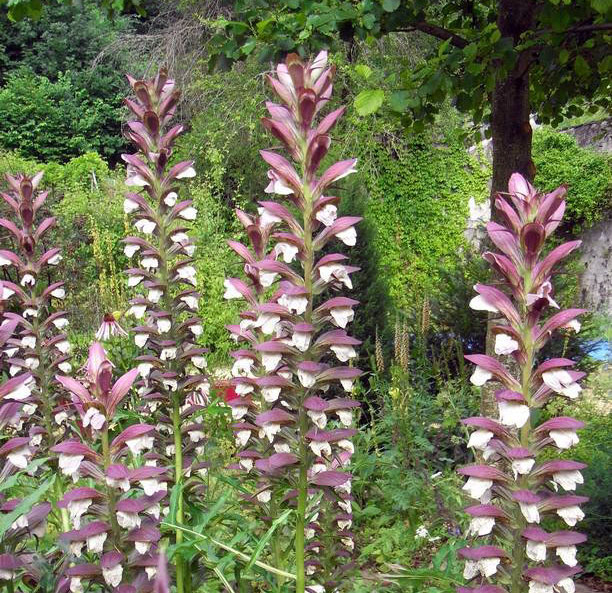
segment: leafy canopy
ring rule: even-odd
[[[530,3],[486,0],[475,2],[456,0],[402,2],[398,0],[290,0],[283,2],[272,0],[239,0],[233,4],[233,17],[216,20],[217,32],[213,40],[214,54],[235,61],[255,52],[265,61],[278,53],[293,51],[305,55],[321,47],[334,47],[341,41],[363,40],[370,42],[389,33],[416,32],[429,36],[431,42],[425,60],[415,68],[409,67],[387,81],[388,91],[382,88],[365,90],[356,98],[356,109],[364,115],[377,111],[384,102],[394,111],[403,115],[406,124],[414,123],[421,127],[432,120],[446,97],[452,97],[458,110],[469,113],[475,124],[489,120],[489,95],[498,81],[503,80],[511,73],[521,75],[529,70],[531,107],[543,122],[557,125],[563,117],[580,116],[585,109],[607,108],[610,104],[609,88],[612,57],[610,50],[612,0],[539,0],[531,3],[533,16],[525,34],[515,37],[502,35],[503,23],[520,19],[519,11]]]

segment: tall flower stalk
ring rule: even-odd
[[[124,208],[140,235],[125,238],[125,254],[130,258],[138,258],[136,265],[128,270],[128,286],[141,290],[130,302],[129,313],[143,324],[133,328],[135,342],[145,353],[137,359],[143,380],[139,387],[139,392],[156,419],[158,438],[157,450],[164,465],[167,461],[174,469],[174,486],[177,490],[176,520],[179,525],[185,522],[185,495],[192,462],[200,455],[202,435],[193,416],[206,403],[209,391],[209,381],[203,373],[206,363],[204,356],[205,350],[195,344],[203,329],[196,315],[198,310],[198,295],[196,291],[196,272],[192,258],[196,245],[188,238],[186,225],[194,221],[197,213],[190,200],[178,200],[179,180],[196,176],[192,161],[184,161],[170,166],[173,143],[183,131],[182,125],[170,125],[180,93],[162,69],[152,80],[138,80],[128,77],[136,98],[125,101],[135,118],[128,122],[128,137],[139,150],[134,154],[123,154],[127,167],[127,185],[143,191],[126,193]],[[188,574],[178,552],[175,556],[177,592],[183,593]],[[182,530],[176,528],[175,543],[180,544],[183,538]]]
[[[467,533],[486,538],[486,545],[461,549],[460,553],[466,560],[464,577],[476,583],[476,587],[459,587],[460,592],[497,593],[508,591],[515,593],[574,593],[573,575],[581,571],[576,559],[576,546],[587,538],[582,534],[564,529],[548,533],[539,526],[543,516],[556,515],[570,528],[584,517],[579,505],[588,499],[574,494],[577,485],[584,482],[580,472],[586,465],[573,461],[540,459],[547,448],[565,451],[578,442],[577,431],[584,423],[569,417],[557,417],[538,424],[539,411],[556,394],[572,400],[579,396],[584,373],[572,369],[575,363],[565,357],[541,361],[540,352],[557,330],[580,330],[577,317],[585,311],[581,309],[561,310],[544,319],[548,311],[560,308],[553,298],[552,278],[557,264],[580,245],[580,240],[565,243],[545,253],[545,243],[561,222],[565,208],[566,187],[562,186],[548,194],[538,193],[519,173],[511,176],[507,194],[498,196],[495,202],[504,224],[492,222],[487,225],[488,236],[501,253],[486,252],[483,257],[501,278],[501,286],[475,285],[478,294],[470,303],[471,308],[499,315],[503,322],[493,328],[495,335],[495,353],[501,358],[512,357],[518,370],[516,375],[496,358],[480,354],[465,356],[476,366],[470,381],[479,387],[489,380],[498,382],[501,387],[496,394],[500,418],[473,417],[463,421],[473,429],[468,445],[479,451],[485,463],[460,468],[460,473],[468,477],[464,490],[479,503],[466,509],[472,519]],[[489,583],[494,576],[499,585]]]
[[[58,505],[69,513],[72,528],[59,536],[69,562],[64,574],[70,593],[83,593],[86,584],[100,583],[113,590],[130,585],[133,591],[151,588],[158,560],[155,550],[161,534],[157,526],[160,516],[160,501],[166,497],[168,476],[166,468],[157,466],[155,456],[149,457],[154,442],[155,426],[146,424],[131,425],[111,439],[111,430],[116,424],[116,413],[140,372],[137,368],[130,370],[113,382],[113,366],[100,343],[94,342],[90,348],[83,381],[58,375],[58,380],[72,395],[74,405],[81,417],[80,438],[69,439],[54,446],[51,450],[58,455],[60,470],[78,486],[68,491]],[[87,477],[86,485],[79,481]]]
[[[0,249],[0,265],[14,281],[6,280],[0,284],[0,304],[11,311],[5,313],[8,322],[13,323],[14,335],[7,339],[3,353],[11,378],[1,387],[0,410],[0,422],[4,431],[13,436],[0,448],[0,459],[6,462],[0,475],[4,479],[16,471],[25,469],[38,452],[45,456],[50,448],[63,438],[68,426],[70,408],[54,379],[56,373],[68,373],[72,370],[69,360],[70,344],[64,332],[69,323],[65,312],[56,306],[65,298],[64,282],[53,281],[54,271],[62,259],[61,250],[56,247],[48,248],[49,233],[55,227],[56,218],[44,216],[48,192],[37,190],[44,173],[40,172],[31,177],[24,175],[5,175],[9,191],[0,193],[12,214],[12,219],[0,218],[0,225],[10,234],[15,250]],[[63,486],[60,479],[55,479],[55,498],[61,498]],[[67,514],[62,512],[60,521],[67,528]],[[28,526],[28,519],[24,516],[19,520],[24,528]],[[46,465],[37,469],[38,475],[44,474]],[[15,532],[15,536],[23,537],[23,533]],[[14,498],[9,505],[20,502]]]
[[[352,409],[359,405],[342,394],[351,391],[360,370],[344,365],[357,355],[354,347],[360,343],[345,332],[357,301],[335,294],[343,288],[352,288],[350,274],[358,269],[349,265],[346,256],[335,252],[321,256],[322,250],[335,238],[350,246],[355,245],[357,217],[337,217],[338,196],[326,195],[337,181],[354,172],[355,159],[337,162],[318,175],[320,165],[331,144],[329,133],[344,111],[343,107],[318,118],[332,94],[333,67],[328,67],[326,52],[322,52],[307,64],[291,53],[268,80],[282,104],[266,103],[269,115],[262,124],[283,144],[292,161],[267,149],[259,153],[269,166],[267,193],[279,195],[287,202],[260,201],[258,218],[239,213],[254,250],[233,241],[231,246],[245,262],[246,282],[238,278],[227,278],[225,298],[244,298],[251,309],[243,313],[240,324],[229,328],[235,338],[246,347],[234,353],[233,382],[239,397],[231,401],[241,468],[257,475],[257,488],[251,499],[269,516],[288,504],[295,508],[295,541],[296,589],[297,593],[334,591],[343,572],[343,557],[349,563],[353,550],[351,523],[350,474],[343,470],[353,451]]]

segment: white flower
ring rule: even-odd
[[[263,425],[262,429],[263,433],[268,439],[270,443],[272,443],[276,434],[278,434],[281,430],[281,425],[278,423],[268,422]]]
[[[83,548],[85,542],[83,541],[71,541],[73,542],[70,542],[69,550],[70,548],[70,553],[76,556],[77,558],[81,556],[82,552],[82,546]]]
[[[195,167],[190,166],[185,169],[176,176],[176,179],[192,178],[196,176],[196,172],[194,168]]]
[[[89,552],[98,553],[102,553],[104,543],[107,538],[107,532],[103,532],[101,533],[87,538],[86,541],[87,548]]]
[[[166,333],[170,331],[171,327],[171,320],[167,318],[158,318],[156,322],[156,325],[159,333]]]
[[[574,382],[568,371],[561,369],[556,369],[542,373],[542,381],[552,390],[571,399],[577,398],[582,390],[581,386],[578,383]]]
[[[72,366],[67,360],[63,360],[65,361],[59,363],[57,366],[58,369],[64,373],[68,374],[72,370]]]
[[[169,360],[173,360],[176,358],[177,348],[175,347],[166,347],[161,350],[160,356],[160,360],[164,361]]]
[[[62,340],[55,343],[55,348],[57,348],[62,354],[66,354],[70,351],[71,347],[69,342],[66,340]]]
[[[482,501],[485,497],[493,484],[493,480],[484,479],[472,476],[471,475],[461,489],[466,491],[470,497]]]
[[[136,541],[135,544],[135,548],[138,553],[142,555],[147,553],[150,549],[151,545],[151,542],[141,541]]]
[[[144,278],[144,277],[145,276],[132,274],[128,278],[128,287],[132,288],[133,287],[137,286]]]
[[[178,196],[179,195],[175,192],[169,192],[164,198],[164,202],[168,207],[172,207],[176,204]]]
[[[84,592],[84,588],[81,582],[81,578],[79,577],[71,577],[70,579],[70,583],[69,588],[71,593],[82,593]]]
[[[514,474],[515,480],[516,480],[519,474],[524,475],[529,473],[533,467],[535,463],[535,459],[531,458],[524,458],[520,459],[514,459],[511,464],[512,470]]]
[[[261,329],[264,335],[272,335],[281,319],[279,315],[271,313],[260,313],[254,325],[254,327],[262,328]]]
[[[563,593],[575,593],[575,585],[573,580],[569,577],[559,581],[554,588]]]
[[[146,495],[151,496],[156,493],[160,491],[167,491],[167,486],[166,482],[161,482],[154,478],[149,479],[143,479],[139,481],[139,483],[143,489]]]
[[[68,327],[69,323],[68,319],[64,317],[60,317],[53,320],[53,325],[59,330],[66,329],[64,328]]]
[[[276,453],[290,453],[291,451],[289,444],[285,442],[278,442],[273,444],[273,446]]]
[[[352,410],[348,409],[342,410],[341,408],[340,410],[336,410],[336,414],[341,422],[344,426],[351,426],[353,419],[353,415]]]
[[[291,295],[283,294],[278,300],[278,304],[287,308],[289,311],[299,315],[303,314],[306,310],[308,304],[308,300],[306,296]]]
[[[574,491],[577,484],[583,484],[584,482],[583,476],[579,470],[566,470],[564,471],[559,471],[553,474],[552,478],[554,482],[560,486],[566,491]]]
[[[577,434],[574,430],[570,429],[559,429],[555,430],[550,430],[549,435],[559,449],[568,449],[579,442],[579,439]]]
[[[26,308],[23,313],[24,318],[30,317],[37,318],[38,316],[38,312],[36,309],[32,308]]]
[[[243,418],[247,415],[248,411],[248,406],[233,406],[231,409],[232,416],[233,420],[239,420]]]
[[[544,542],[540,542],[529,540],[527,540],[526,545],[526,554],[528,558],[536,562],[542,562],[546,560],[547,552],[546,545]]]
[[[293,189],[286,184],[283,179],[277,176],[275,172],[269,169],[268,176],[270,182],[263,191],[266,193],[275,193],[281,195],[289,195],[293,193]]]
[[[235,439],[236,446],[242,448],[246,445],[251,435],[251,431],[247,430],[240,430],[236,432]]]
[[[327,426],[327,418],[326,414],[322,411],[308,410],[307,415],[318,428],[323,429]]]
[[[27,528],[29,525],[29,523],[27,515],[22,515],[19,517],[11,524],[10,529],[15,529]]]
[[[8,266],[12,265],[12,261],[11,260],[0,255],[0,267]]]
[[[489,380],[493,377],[493,374],[489,371],[479,366],[476,366],[474,371],[470,378],[471,383],[476,386],[481,386],[485,384]]]
[[[344,230],[336,233],[336,237],[342,241],[345,245],[350,246],[355,246],[356,244],[357,234],[355,228],[352,226]]]
[[[6,300],[16,293],[11,289],[3,285],[1,286],[0,287],[0,302]]]
[[[538,507],[536,504],[531,504],[519,502],[519,506],[522,514],[528,523],[540,523],[540,517]]]
[[[331,226],[337,218],[337,207],[332,204],[326,204],[324,207],[319,209],[316,213],[315,218],[326,226]]]
[[[202,325],[198,324],[193,324],[189,326],[189,329],[194,336],[197,337],[203,334],[203,329]]]
[[[529,581],[529,593],[553,593],[553,586],[542,583],[538,581]]]
[[[198,298],[192,295],[186,295],[181,297],[180,296],[180,300],[184,302],[190,310],[197,310],[198,306]]]
[[[145,572],[147,575],[148,580],[152,580],[156,577],[157,571],[156,566],[151,566],[153,567],[145,567]]]
[[[293,346],[302,352],[305,352],[308,348],[310,344],[312,336],[311,332],[301,332],[295,331],[292,336],[291,345]]]
[[[239,465],[249,473],[252,469],[254,465],[254,460],[249,458],[239,459]]]
[[[348,345],[333,345],[329,347],[336,355],[339,361],[346,362],[350,359],[354,358],[358,355],[355,350],[352,346]]]
[[[8,400],[21,401],[30,397],[31,393],[31,388],[28,381],[24,381],[17,386],[10,392],[6,395],[5,395],[4,399]]]
[[[192,356],[190,359],[192,364],[198,369],[203,369],[207,367],[207,361],[205,357],[203,356]]]
[[[278,400],[281,392],[281,387],[262,387],[261,392],[263,399],[268,403],[273,403]]]
[[[126,444],[133,455],[139,455],[143,451],[152,449],[154,442],[154,436],[150,435],[142,435],[137,438],[126,440]]]
[[[150,288],[147,296],[148,300],[155,304],[159,302],[159,301],[163,295],[163,290],[162,290],[158,288]]]
[[[476,429],[470,436],[467,446],[469,448],[474,448],[480,450],[484,450],[491,439],[494,435],[492,432],[484,429]]]
[[[335,263],[332,263],[323,265],[318,268],[322,280],[327,283],[334,279],[339,281],[349,289],[353,288],[352,282],[345,266]]]
[[[102,571],[103,577],[108,586],[114,587],[118,587],[121,582],[123,573],[123,568],[121,564],[118,564],[112,568],[103,568]]]
[[[424,525],[420,525],[416,530],[415,535],[416,538],[428,538],[430,534]]]
[[[352,455],[354,452],[354,446],[352,442],[348,439],[342,439],[338,441],[337,445],[342,449],[348,452]]]
[[[576,505],[574,506],[570,506],[563,508],[557,509],[557,514],[565,521],[567,525],[572,527],[576,525],[577,522],[583,520],[585,515],[579,507]]]
[[[92,429],[99,430],[104,426],[105,416],[99,412],[96,408],[90,407],[85,414],[83,418],[83,426],[86,427],[91,425]]]
[[[484,517],[473,517],[468,528],[467,532],[467,536],[474,535],[482,536],[490,534],[495,524],[495,518],[483,516]]]
[[[35,277],[32,274],[26,273],[22,278],[20,282],[21,286],[25,286],[30,285],[30,286],[34,285],[35,281]]]
[[[64,475],[68,476],[72,476],[74,479],[78,472],[80,465],[84,458],[84,455],[75,455],[60,453],[58,463],[61,470]]]
[[[196,284],[196,268],[190,265],[185,265],[177,268],[177,273],[179,278],[186,280],[190,283],[195,286]]]
[[[349,322],[353,321],[354,317],[354,310],[350,307],[335,307],[330,310],[331,316],[334,322],[338,327],[345,328]]]
[[[325,456],[329,457],[332,455],[332,451],[330,443],[326,441],[311,441],[309,447],[317,457]]]
[[[261,285],[266,288],[271,286],[274,282],[278,276],[278,274],[274,272],[270,272],[260,271],[259,274],[259,280]]]
[[[140,262],[142,267],[148,270],[148,271],[152,271],[158,268],[159,262],[157,258],[153,256],[147,256],[142,258]]]
[[[470,300],[469,307],[478,311],[488,311],[494,313],[499,313],[499,310],[493,305],[486,301],[482,295],[477,295]]]
[[[24,349],[25,348],[35,349],[36,345],[36,337],[32,335],[25,335],[21,340],[21,345]]]
[[[271,491],[269,490],[264,490],[260,492],[259,492],[256,497],[259,502],[263,503],[267,503],[270,501],[271,497]]]
[[[197,210],[194,206],[190,206],[182,210],[179,214],[179,216],[185,220],[192,221],[196,219],[197,215]]]
[[[298,247],[290,243],[282,242],[278,242],[274,248],[274,252],[277,257],[282,256],[285,263],[291,263],[295,258],[299,250]]]
[[[92,499],[83,499],[69,502],[67,506],[69,513],[70,518],[73,523],[75,529],[80,529],[80,521],[81,517],[88,509],[92,503]]]
[[[125,214],[130,214],[136,211],[140,208],[139,204],[133,200],[129,198],[125,198],[123,204],[123,209]]]
[[[315,383],[315,374],[298,368],[298,372],[297,372],[299,380],[302,385],[307,388],[312,387]]]
[[[556,555],[560,557],[563,562],[568,566],[573,567],[577,565],[576,554],[577,550],[575,545],[568,546],[560,546],[556,548]]]
[[[65,290],[63,287],[59,287],[51,291],[51,295],[55,298],[60,299],[64,299],[65,297]]]
[[[66,411],[61,411],[54,415],[54,417],[55,423],[60,426],[68,419],[68,415]]]
[[[134,339],[136,346],[141,348],[144,347],[147,342],[149,338],[149,334],[147,333],[136,333]]]
[[[232,299],[243,298],[242,294],[236,289],[229,279],[226,279],[224,282],[225,291],[224,295],[224,299]]]
[[[151,235],[154,231],[157,225],[154,221],[144,218],[137,220],[134,226],[139,231],[147,235]]]
[[[126,244],[124,248],[124,253],[126,257],[131,258],[135,255],[134,254],[140,250],[140,246],[135,244]]]
[[[60,253],[57,253],[48,260],[48,263],[51,265],[58,265],[62,260],[63,259]]]
[[[105,480],[107,485],[112,488],[116,488],[120,489],[125,492],[130,491],[130,484],[128,478],[114,479],[106,476]]]
[[[517,350],[519,346],[517,341],[509,335],[502,333],[498,333],[496,337],[494,349],[497,355],[507,355]]]
[[[568,323],[561,327],[568,329],[572,329],[575,333],[579,333],[579,332],[581,328],[581,324],[577,319],[573,319]]]
[[[340,382],[343,388],[346,392],[351,392],[353,391],[354,379],[340,379]]]
[[[282,358],[282,354],[278,353],[262,352],[262,364],[266,372],[270,372],[276,369]]]
[[[125,529],[132,529],[141,526],[141,519],[137,513],[133,512],[117,511],[117,521],[120,526]]]
[[[503,400],[498,402],[499,414],[499,418],[501,423],[506,426],[511,426],[519,428],[523,427],[529,419],[530,415],[530,411],[528,406],[521,403],[510,401],[505,401]]]

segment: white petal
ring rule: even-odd
[[[546,544],[544,542],[540,542],[529,540],[527,540],[526,545],[526,554],[528,558],[536,562],[542,562],[546,560],[547,552]]]
[[[496,335],[495,346],[494,348],[497,355],[506,355],[510,354],[518,349],[518,342],[510,336],[506,334],[501,333]]]
[[[470,382],[476,386],[481,386],[485,384],[489,380],[493,377],[493,374],[489,371],[479,366],[476,366],[474,371],[470,378]]]

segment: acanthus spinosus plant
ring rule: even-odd
[[[508,193],[497,197],[495,202],[504,224],[492,222],[487,225],[488,236],[501,253],[486,252],[483,257],[502,278],[502,288],[479,284],[474,287],[479,294],[470,303],[471,308],[490,312],[503,318],[503,322],[493,327],[496,354],[501,357],[512,357],[518,370],[516,374],[494,357],[478,354],[465,357],[476,365],[471,381],[479,386],[490,380],[498,382],[501,387],[496,393],[500,418],[473,417],[463,421],[473,429],[468,445],[479,451],[485,463],[468,466],[458,470],[468,478],[464,490],[479,503],[465,509],[472,516],[468,534],[488,538],[485,545],[463,549],[459,552],[466,560],[464,577],[477,585],[473,587],[459,587],[460,593],[521,593],[574,593],[573,575],[581,571],[576,559],[576,545],[587,539],[584,535],[567,529],[575,526],[584,516],[579,506],[586,498],[575,494],[576,486],[584,482],[580,471],[585,465],[574,461],[540,459],[548,446],[564,452],[578,442],[577,430],[584,424],[570,417],[556,417],[537,424],[538,412],[556,394],[573,400],[579,396],[584,373],[572,369],[574,362],[564,357],[541,361],[539,353],[556,331],[564,329],[579,331],[578,317],[584,309],[566,309],[544,318],[549,309],[560,309],[552,296],[552,278],[557,264],[579,246],[580,241],[567,242],[545,253],[544,246],[560,223],[564,214],[566,189],[563,185],[549,194],[539,193],[516,172],[510,179]],[[551,514],[564,528],[550,532],[539,527],[542,518]]]
[[[133,424],[111,439],[116,413],[139,373],[137,368],[130,370],[113,382],[113,366],[100,343],[95,342],[90,346],[84,379],[80,381],[62,375],[56,378],[72,395],[74,405],[82,419],[89,418],[87,427],[81,422],[80,438],[70,438],[54,446],[51,450],[58,455],[60,468],[73,480],[75,487],[67,491],[58,506],[68,511],[72,529],[64,531],[59,538],[69,562],[64,571],[64,585],[73,593],[81,593],[96,582],[108,589],[127,593],[150,589],[153,583],[158,562],[156,547],[161,536],[158,526],[160,515],[160,502],[167,495],[167,469],[150,464],[144,453],[153,446],[155,426],[146,424]]]
[[[70,344],[64,331],[68,325],[66,312],[55,307],[65,298],[64,282],[52,280],[53,270],[62,260],[59,247],[47,248],[45,243],[57,220],[53,217],[43,215],[48,192],[37,190],[44,173],[40,172],[31,177],[24,175],[7,175],[8,191],[0,194],[9,208],[11,219],[0,217],[0,226],[9,232],[15,250],[0,249],[0,265],[13,280],[5,280],[0,283],[0,304],[5,310],[6,324],[12,328],[11,335],[7,336],[2,353],[10,378],[0,388],[0,425],[8,438],[0,448],[0,480],[4,480],[16,472],[25,470],[52,481],[55,487],[54,499],[62,496],[63,484],[55,472],[57,460],[30,465],[35,457],[44,458],[52,446],[62,439],[67,430],[71,407],[54,378],[55,373],[69,373],[72,369],[69,360]],[[28,537],[44,534],[46,518],[52,507],[46,502],[34,506],[27,513],[17,517],[3,539],[7,543],[12,540],[22,551]],[[1,511],[6,513],[15,511],[22,499],[14,498],[2,502]],[[67,513],[61,512],[53,519],[67,527]]]
[[[321,252],[335,238],[350,246],[355,245],[357,217],[336,217],[339,198],[328,194],[333,184],[355,171],[355,159],[334,163],[319,176],[318,170],[331,145],[329,133],[344,111],[342,107],[321,118],[317,117],[331,97],[334,68],[327,65],[327,52],[322,52],[307,64],[291,53],[268,80],[282,104],[266,103],[270,117],[262,119],[265,127],[283,144],[293,162],[268,149],[260,152],[269,167],[267,193],[280,195],[286,202],[261,201],[257,218],[238,213],[252,243],[252,251],[236,241],[229,244],[245,262],[246,282],[238,278],[225,279],[225,298],[245,298],[250,309],[241,314],[241,324],[229,327],[233,337],[245,347],[234,353],[233,381],[238,397],[231,401],[240,468],[258,476],[252,503],[263,506],[263,514],[268,516],[289,503],[295,507],[296,592],[327,593],[339,590],[353,553],[350,474],[344,470],[353,452],[353,410],[359,403],[347,397],[361,371],[346,364],[357,355],[354,347],[360,342],[345,332],[358,301],[337,294],[340,290],[353,288],[350,274],[358,269],[349,265],[345,254]]]
[[[180,524],[185,522],[185,497],[200,486],[195,477],[189,482],[191,470],[200,468],[204,462],[197,461],[203,450],[204,433],[197,414],[206,404],[210,387],[209,381],[204,372],[206,365],[205,350],[196,345],[203,328],[197,316],[199,295],[196,291],[196,270],[193,264],[195,245],[188,235],[185,225],[195,221],[197,212],[191,200],[179,200],[178,180],[195,177],[192,161],[179,162],[170,167],[173,143],[183,130],[183,125],[170,125],[180,94],[163,69],[151,80],[137,80],[128,76],[135,98],[125,100],[135,118],[127,123],[128,137],[139,150],[134,154],[123,154],[127,167],[126,185],[142,190],[126,194],[124,208],[140,235],[126,237],[125,253],[128,258],[138,258],[137,264],[128,270],[128,285],[140,291],[132,300],[128,312],[142,324],[133,329],[135,342],[145,353],[137,359],[142,379],[138,391],[156,422],[158,439],[155,447],[161,464],[174,466],[174,482],[178,497],[176,521]],[[182,593],[188,574],[178,553],[176,558],[176,580],[178,593]],[[182,530],[176,529],[176,544],[182,542]]]

